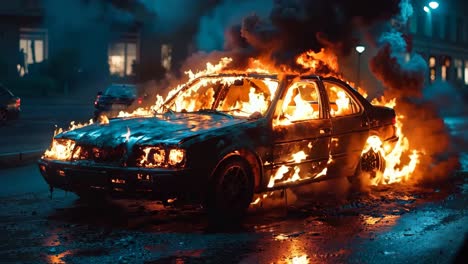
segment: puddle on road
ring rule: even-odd
[[[383,216],[378,217],[370,216],[363,216],[363,220],[367,226],[368,225],[369,225],[377,227],[390,227],[396,225],[397,220],[401,217],[398,215],[385,215]]]

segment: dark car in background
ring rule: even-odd
[[[17,119],[19,116],[21,103],[21,99],[20,98],[13,95],[13,93],[1,84],[0,85],[0,124],[4,123],[5,122],[10,119]]]
[[[104,114],[109,117],[113,117],[117,116],[120,111],[131,111],[141,106],[143,102],[146,98],[145,94],[139,90],[137,86],[132,84],[112,84],[106,88],[104,92],[100,92],[98,93],[94,103],[95,110],[94,115],[95,119]]]
[[[251,202],[254,194],[340,177],[356,178],[363,172],[382,171],[383,159],[380,153],[366,147],[368,137],[376,137],[390,145],[397,139],[395,127],[395,111],[390,108],[373,105],[346,83],[335,78],[312,75],[283,76],[254,74],[238,75],[227,74],[200,77],[184,85],[152,115],[111,119],[108,123],[97,123],[55,135],[50,148],[39,161],[40,172],[50,186],[74,192],[83,197],[95,193],[135,197],[148,196],[154,199],[183,198],[202,202],[212,215],[235,219],[243,214]]]

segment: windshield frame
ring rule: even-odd
[[[266,80],[278,83],[274,94],[270,94],[269,104],[265,112],[260,115],[263,117],[268,116],[273,110],[277,100],[278,96],[281,92],[282,82],[277,75],[273,75],[243,74],[220,74],[218,75],[209,75],[201,76],[190,81],[185,84],[161,105],[157,110],[163,110],[163,113],[168,112],[180,113],[181,112],[176,112],[173,108],[178,97],[203,79],[214,78],[223,78],[256,79],[262,81]],[[229,110],[225,111],[216,109],[219,107],[221,98],[224,96],[229,89],[229,85],[222,84],[215,92],[214,96],[214,101],[209,109],[200,109],[196,111],[187,112],[183,111],[181,113],[195,113],[202,112],[199,110],[209,110],[215,112],[225,113],[233,117],[238,118],[249,118],[249,116],[244,116],[232,114],[230,113],[235,111],[233,110]],[[250,116],[254,115],[253,112]]]

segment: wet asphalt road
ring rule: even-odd
[[[201,209],[195,206],[182,208],[166,207],[157,202],[124,200],[88,205],[79,200],[74,194],[57,191],[50,198],[48,187],[42,179],[35,164],[0,170],[2,185],[0,192],[0,263],[447,263],[462,262],[462,249],[468,233],[467,201],[468,193],[468,180],[466,172],[455,175],[443,186],[423,187],[410,187],[403,184],[371,188],[369,192],[358,195],[349,193],[346,179],[303,187],[283,194],[279,192],[260,206],[250,208],[248,215],[241,225],[226,227],[215,226],[209,222]],[[69,119],[78,119],[82,116],[89,116],[89,106],[71,106],[63,105],[54,121],[47,118],[47,110],[31,107],[28,114],[21,120],[2,128],[2,147],[13,149],[30,145],[28,141],[47,146],[52,132],[48,129],[58,122],[68,123]],[[467,118],[456,117],[445,120],[457,142],[461,147],[462,170],[467,170]]]
[[[2,177],[6,184],[0,195],[0,262],[5,263],[453,263],[460,252],[465,237],[468,233],[468,218],[466,213],[468,201],[468,176],[461,173],[452,178],[450,184],[433,188],[410,187],[400,184],[372,188],[368,194],[349,194],[346,190],[346,180],[318,184],[287,192],[287,202],[281,193],[265,201],[263,205],[251,208],[247,217],[241,225],[224,227],[215,226],[209,222],[199,207],[167,208],[156,202],[122,200],[91,205],[81,202],[74,194],[55,191],[50,198],[47,186],[41,179],[35,164],[1,171]],[[314,194],[304,193],[304,189],[312,190]]]

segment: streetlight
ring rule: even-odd
[[[432,10],[434,10],[438,8],[439,7],[439,3],[436,1],[432,1],[427,4],[429,5],[425,5],[423,8],[423,9],[426,13],[430,13],[432,8]]]
[[[439,3],[435,1],[432,1],[428,4],[431,9],[437,9],[439,7]]]
[[[361,55],[365,50],[365,46],[359,45],[355,47],[355,49],[358,53],[358,59],[357,74],[357,78],[356,86],[359,87],[360,85],[360,63]]]

